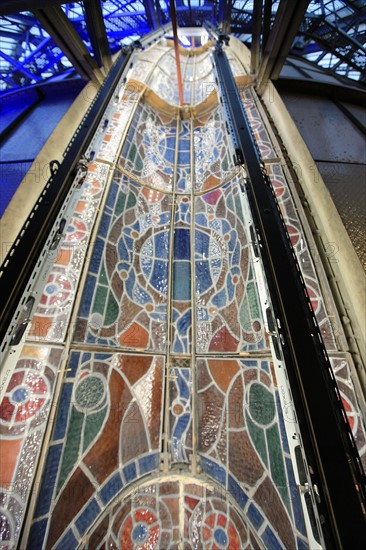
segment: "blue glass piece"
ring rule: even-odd
[[[231,264],[232,265],[239,265],[240,259],[240,245],[238,242],[237,244],[234,251],[232,255]]]
[[[257,508],[254,504],[251,504],[248,509],[247,514],[248,517],[255,529],[258,530],[262,524],[264,520],[264,518]]]
[[[188,400],[190,396],[190,391],[189,386],[187,382],[187,378],[183,377],[181,369],[174,369],[174,375],[177,376],[176,383],[178,387],[179,391],[179,396],[184,399]],[[189,372],[189,383],[190,381],[190,370]]]
[[[166,231],[161,231],[154,235],[154,248],[155,256],[160,259],[167,259],[169,252],[169,233]]]
[[[33,523],[31,527],[27,543],[27,550],[38,550],[43,547],[43,543],[47,526],[48,519],[44,519]]]
[[[226,289],[224,288],[212,298],[212,302],[216,307],[221,308],[225,307],[227,304],[228,303]]]
[[[150,280],[150,282],[154,288],[165,296],[167,292],[168,265],[166,261],[158,260],[154,260],[154,266],[153,271]]]
[[[178,164],[183,165],[189,165],[190,163],[190,154],[189,152],[185,152],[181,150],[181,151],[178,152]]]
[[[165,225],[170,224],[170,220],[171,218],[170,213],[162,213],[161,215],[160,213],[159,225]],[[166,230],[162,233],[165,235],[166,241],[166,255],[162,256],[165,257],[168,255],[169,241],[169,234]]]
[[[88,344],[89,343],[96,343],[96,337],[89,333],[88,332],[86,340]],[[102,344],[102,342],[100,339],[99,343]]]
[[[118,190],[119,190],[119,186],[114,182],[113,181],[110,187],[110,191],[109,191],[106,203],[106,206],[110,207],[112,209],[114,206]]]
[[[131,267],[131,265],[129,263],[125,262],[119,262],[117,265],[118,272],[119,271],[124,271],[128,272]],[[144,259],[145,261],[145,258]]]
[[[207,473],[211,477],[217,480],[221,485],[226,486],[226,471],[220,466],[216,463],[206,458],[201,456],[201,463],[203,471]]]
[[[80,352],[71,352],[69,358],[66,374],[67,379],[68,378],[73,378],[75,377],[78,366],[79,366]],[[83,354],[82,358],[82,362],[84,362],[91,358],[90,357],[90,354],[84,354]],[[88,355],[89,357],[84,356]]]
[[[17,388],[12,394],[11,397],[14,402],[19,403],[23,402],[27,399],[28,395],[28,391],[27,388],[23,387],[19,387],[21,388]]]
[[[119,258],[123,260],[128,261],[130,260],[128,248],[124,238],[122,237],[121,237],[118,242],[118,247],[117,245],[118,250]]]
[[[62,388],[61,397],[57,410],[57,414],[53,436],[53,441],[61,439],[65,436],[70,404],[72,399],[71,399],[73,387],[72,383],[64,383]]]
[[[116,495],[122,489],[123,485],[119,472],[117,472],[105,483],[100,492],[100,497],[102,501],[105,505],[109,503]]]
[[[263,533],[262,533],[261,537],[265,547],[270,549],[277,550],[283,549],[282,545],[271,528],[268,525],[267,527]]]
[[[132,269],[131,269],[126,280],[125,285],[126,291],[130,298],[132,299],[133,297],[133,292],[135,281],[135,271]]]
[[[69,529],[66,534],[59,543],[55,546],[55,550],[73,550],[77,548],[78,546],[78,542],[73,533],[71,529]]]
[[[174,150],[175,148],[175,144],[176,138],[171,136],[166,138],[166,146],[169,148]]]
[[[226,546],[228,542],[228,538],[226,533],[225,532],[222,528],[216,528],[214,532],[214,538],[217,543],[222,546]]]
[[[126,481],[126,482],[130,482],[136,479],[137,474],[136,471],[136,466],[134,462],[132,462],[123,468],[123,473],[125,477]]]
[[[190,229],[179,228],[174,231],[174,260],[190,260]]]
[[[53,497],[54,488],[58,472],[62,449],[62,443],[57,445],[50,445],[48,452],[46,462],[42,478],[40,491],[38,496],[34,518],[40,517],[49,512]]]
[[[133,294],[134,299],[136,303],[143,305],[153,302],[151,297],[141,286],[137,284],[134,289]]]
[[[232,252],[234,249],[236,245],[237,241],[237,236],[236,231],[231,231],[229,243],[228,241],[228,247],[230,252]]]
[[[261,367],[265,372],[269,373],[270,371],[269,366],[267,361],[262,361],[261,363]],[[277,396],[277,391],[276,394]],[[281,416],[280,414],[279,416]],[[287,438],[286,439],[287,441]]]
[[[209,267],[209,263],[206,259],[205,261],[195,261],[196,281],[196,289],[199,294],[203,293],[209,289],[212,285],[212,281]]]
[[[305,535],[306,534],[306,530],[302,508],[298,485],[295,480],[292,463],[291,459],[286,457],[285,459],[288,478],[288,486],[290,498],[292,506],[293,515],[297,529]]]
[[[111,216],[105,212],[102,217],[98,230],[98,236],[105,237],[107,236],[111,220]]]
[[[156,453],[140,458],[139,461],[139,470],[141,475],[148,473],[152,471],[158,467],[159,461],[159,455]]]
[[[209,252],[209,244],[210,240],[208,235],[202,231],[198,230],[196,230],[195,235],[195,244],[196,258],[199,259],[203,258],[208,258]]]
[[[177,326],[178,330],[181,335],[187,334],[191,326],[191,310],[189,309],[183,314],[179,320],[178,319]]]
[[[169,164],[174,164],[175,151],[174,149],[166,148],[164,153],[164,149],[161,150],[163,156],[164,154],[165,161]]]
[[[81,303],[79,312],[79,316],[88,318],[89,316],[90,308],[93,300],[94,292],[96,281],[96,277],[89,274],[87,277],[83,292],[82,302]]]
[[[45,289],[46,293],[50,295],[56,292],[58,288],[59,287],[55,284],[48,284]]]
[[[236,232],[232,231],[232,228],[228,221],[227,221],[224,219],[221,220],[222,226],[221,233],[224,235],[229,233],[231,232],[235,233]],[[232,238],[232,235],[231,236]]]
[[[103,252],[104,250],[105,244],[104,240],[98,237],[96,240],[95,245],[93,250],[90,264],[89,271],[96,274],[99,272],[100,263],[103,256]]]
[[[98,516],[100,514],[101,510],[96,500],[92,499],[91,501],[80,515],[76,521],[75,524],[80,534],[83,535],[95,520]]]
[[[184,261],[174,261],[173,266],[173,300],[184,301],[189,301],[191,296],[191,266],[190,262]]]
[[[230,494],[235,500],[237,502],[241,509],[244,509],[246,505],[248,500],[248,496],[245,493],[241,488],[237,481],[230,475],[228,477],[228,490]]]
[[[145,542],[148,536],[148,528],[146,524],[144,523],[138,523],[135,527],[132,532],[132,539],[134,543],[139,544]]]
[[[191,416],[190,414],[184,414],[179,417],[175,427],[174,429],[173,438],[173,446],[177,446],[177,445],[181,446],[180,440],[182,439],[182,436],[186,430],[189,424]]]
[[[176,334],[172,347],[173,352],[177,354],[184,353],[184,351],[185,351],[181,341],[178,336],[177,334]]]
[[[195,219],[197,225],[202,225],[203,227],[207,227],[207,218],[206,214],[196,214]]]
[[[285,452],[289,453],[289,448],[286,431],[285,428],[284,419],[283,417],[284,411],[281,405],[280,398],[278,393],[276,390],[275,394],[278,413],[281,437],[282,442],[282,446]]]

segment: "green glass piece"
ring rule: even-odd
[[[109,281],[108,278],[105,268],[104,261],[102,261],[99,278],[99,283],[107,285]]]
[[[100,313],[102,316],[104,313],[105,305],[107,297],[107,288],[99,285],[97,287],[93,307],[93,313]]]
[[[119,306],[117,302],[114,297],[113,293],[109,291],[109,295],[107,307],[104,321],[105,325],[111,325],[116,322],[119,312]]]
[[[246,414],[246,421],[250,437],[253,443],[255,448],[265,465],[268,467],[268,460],[264,430],[255,425],[250,418],[248,414]]]
[[[79,458],[79,454],[81,438],[81,430],[82,430],[84,414],[77,411],[73,406],[68,429],[66,442],[64,446],[64,450],[60,472],[57,487],[57,492],[59,492],[68,476],[76,464]]]
[[[249,401],[249,411],[251,416],[254,421],[263,426],[266,426],[272,422],[275,415],[275,402],[272,393],[263,385],[258,383],[254,383],[250,386]]]
[[[128,153],[128,158],[131,162],[135,162],[134,161],[137,151],[136,145],[133,143],[132,143]]]
[[[126,201],[126,194],[121,192],[118,196],[114,214],[117,218],[124,210]]]
[[[100,378],[96,376],[91,375],[82,379],[78,384],[76,388],[75,394],[75,398],[77,405],[81,408],[86,410],[95,408],[102,400],[105,394],[105,387],[103,382]]]
[[[248,298],[251,316],[251,319],[256,319],[260,317],[260,313],[257,294],[256,289],[254,282],[248,282],[247,285],[247,291],[246,291]]]
[[[135,169],[138,171],[142,171],[143,167],[143,163],[140,155],[138,154],[136,154],[135,165]]]
[[[288,508],[290,510],[289,500],[287,484],[287,480],[283,458],[283,453],[277,424],[266,430],[267,441],[269,453],[271,476],[279,491],[285,504]]]
[[[136,204],[136,197],[134,193],[129,193],[128,198],[126,209],[128,209],[133,208]]]
[[[83,443],[83,452],[87,451],[86,450],[94,440],[102,428],[103,424],[107,411],[107,405],[103,409],[93,414],[88,414],[85,424]]]
[[[242,327],[244,331],[250,332],[252,329],[252,325],[250,316],[249,312],[248,301],[247,296],[245,296],[240,307],[240,312],[239,312],[241,327]]]

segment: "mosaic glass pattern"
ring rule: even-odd
[[[30,537],[32,548],[32,537],[40,543],[48,528],[47,545],[52,546],[62,539],[61,547],[66,544],[71,527],[79,542],[98,516],[120,491],[138,478],[158,469],[161,443],[161,418],[163,387],[164,357],[158,357],[73,351],[70,355],[66,377],[63,387],[45,467],[45,472],[35,513],[35,519]]]
[[[6,388],[0,406],[0,466],[0,534],[3,548],[15,548],[23,522],[29,498],[33,489],[33,478],[51,408],[57,373],[61,360],[62,348],[30,345],[24,345],[22,352]]]
[[[146,103],[141,103],[138,107],[125,141],[119,161],[120,168],[144,185],[148,185],[160,191],[171,192],[173,187],[174,162],[175,154],[177,123],[175,117],[163,114],[156,111]]]
[[[57,252],[49,251],[48,260],[54,262],[35,313],[32,319],[32,325],[28,335],[29,340],[49,342],[62,342],[65,338],[75,297],[87,250],[90,236],[109,173],[109,165],[98,162],[94,162],[90,165],[79,196],[73,216],[65,230],[65,235]]]
[[[195,179],[194,186],[194,192],[206,191],[219,185],[232,178],[238,170],[234,165],[232,145],[228,143],[228,134],[222,114],[221,108],[217,107],[204,115],[195,118],[193,131]]]
[[[176,548],[180,543],[186,548],[198,548],[217,550],[222,548],[239,549],[258,549],[260,545],[251,524],[243,522],[233,505],[223,501],[222,496],[217,489],[203,485],[193,479],[189,480],[177,479],[147,485],[135,492],[123,502],[110,507],[109,514],[95,525],[85,548],[89,549],[100,547],[131,549],[136,548],[146,549],[151,548]]]
[[[201,358],[197,363],[199,414],[198,424],[199,448],[203,470],[225,488],[231,491],[238,504],[246,513],[247,517],[256,516],[260,525],[277,525],[277,544],[286,548],[294,548],[305,541],[305,527],[300,502],[299,491],[295,481],[283,420],[283,412],[279,402],[279,398],[273,367],[269,360],[206,359]]]
[[[190,456],[193,452],[192,435],[192,371],[189,359],[173,359],[171,367],[169,371],[169,414],[170,436],[169,438],[171,450],[172,462],[182,462],[189,463]]]
[[[28,541],[29,549],[159,548],[256,549],[288,548],[306,550],[313,540],[304,525],[309,525],[304,496],[299,490],[299,476],[289,429],[288,409],[282,406],[277,384],[285,384],[272,361],[263,315],[263,283],[259,294],[258,267],[251,262],[250,209],[244,192],[245,170],[234,165],[233,148],[222,109],[211,100],[197,110],[185,106],[179,113],[173,48],[167,43],[137,52],[127,85],[121,90],[95,150],[96,166],[113,166],[100,214],[93,244],[87,244],[102,193],[91,166],[64,241],[41,300],[33,325],[44,315],[66,327],[73,306],[77,323],[70,343],[63,340],[59,349],[49,348],[46,364],[50,394],[64,349],[68,355]],[[286,179],[265,126],[249,92],[243,98],[256,138],[281,205],[295,249],[300,256],[313,305],[329,349],[336,351],[339,340],[329,320],[331,302],[323,295]],[[181,56],[185,103],[200,103],[215,87],[209,51]],[[366,450],[365,432],[352,383],[349,356],[338,352],[331,360],[359,448]],[[15,371],[6,391],[7,406],[1,408],[14,430],[18,413],[29,398],[28,379]],[[13,539],[21,503],[20,498],[6,495],[1,531]],[[7,468],[7,479],[28,480],[16,442],[19,434],[13,434],[6,444],[12,445],[13,461]],[[87,265],[76,311],[75,303],[83,259],[75,254],[88,249]],[[150,87],[166,102],[161,109],[152,104]],[[32,394],[43,411],[41,382]],[[72,284],[61,278],[66,255]],[[244,74],[234,55],[230,59],[238,76]],[[24,406],[30,415],[25,426],[33,428],[32,405]],[[91,193],[90,201],[82,193]]]
[[[75,336],[75,341],[126,348],[139,348],[155,351],[164,351],[166,346],[167,322],[167,304],[169,269],[168,263],[171,215],[170,206],[171,200],[169,196],[144,187],[128,179],[117,170],[114,174],[94,248],[79,313]]]
[[[250,351],[259,350],[268,347],[256,284],[250,259],[249,246],[250,238],[244,215],[240,181],[239,176],[223,187],[197,197],[195,201],[195,251],[196,299],[197,353],[214,353]]]

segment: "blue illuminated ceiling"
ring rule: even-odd
[[[120,0],[72,2],[25,0],[5,0],[0,3],[0,91],[5,92],[50,79],[64,79],[80,75],[87,80],[98,65],[103,66],[106,55],[116,53],[123,44],[128,44],[170,21],[169,0]],[[366,55],[366,4],[364,0],[323,0],[309,2],[304,18],[293,42],[290,54],[303,58],[333,73],[365,83]],[[230,31],[250,47],[252,41],[254,0],[235,0],[231,3],[224,0],[176,0],[177,19],[180,26],[199,26],[206,22]],[[273,25],[280,1],[262,0],[263,16],[261,30],[262,49]],[[79,43],[70,39],[70,29],[64,32],[64,44],[62,38],[66,17],[82,41],[86,53],[80,53]],[[103,41],[101,37],[106,31],[104,48],[99,46]],[[73,44],[73,52],[67,50],[70,40]],[[60,32],[61,38],[55,41],[54,33]],[[90,60],[85,61],[89,51]]]

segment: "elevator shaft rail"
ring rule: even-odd
[[[281,334],[284,339],[283,352],[308,463],[314,464],[320,484],[321,502],[319,510],[325,519],[323,534],[327,547],[350,548],[354,549],[363,547],[366,535],[365,510],[365,477],[360,460],[345,413],[339,392],[312,308],[296,257],[270,181],[264,170],[238,91],[229,63],[220,43],[217,43],[214,57],[219,78],[223,101],[227,104],[238,147],[237,156],[241,156],[246,166],[248,177],[247,191],[254,221],[261,241],[262,259],[268,282],[274,312],[281,325]]]

